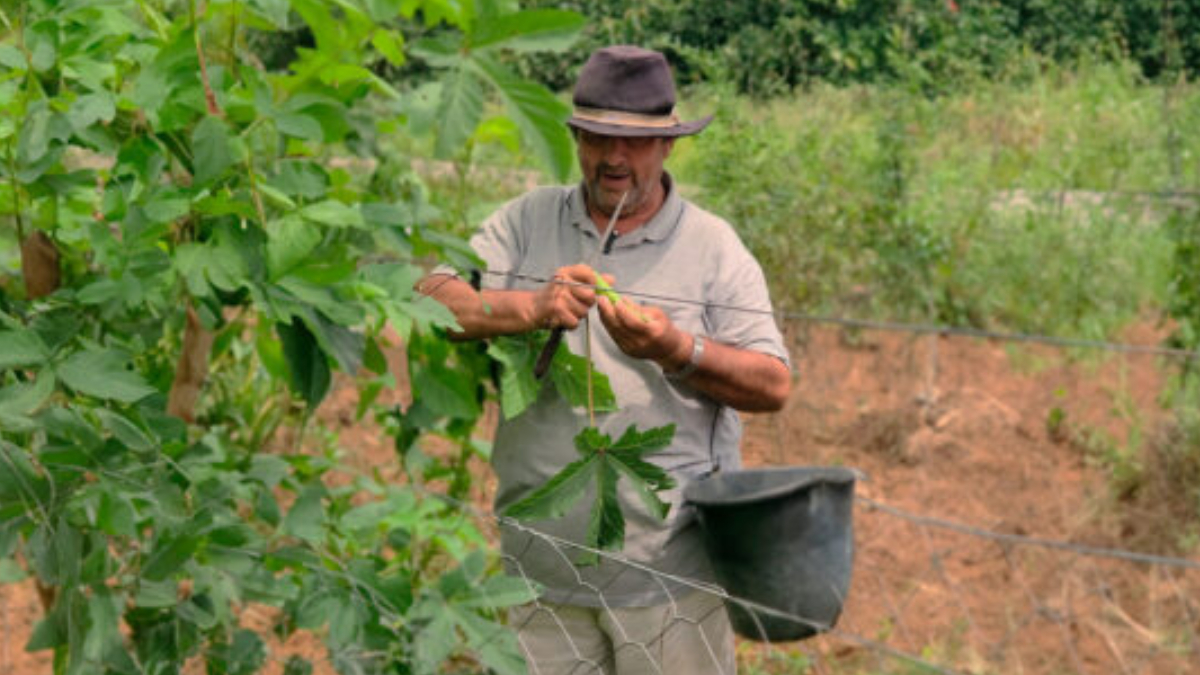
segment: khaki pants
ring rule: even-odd
[[[721,598],[702,591],[692,591],[672,602],[645,608],[590,608],[543,603],[516,608],[510,612],[509,623],[516,631],[531,675],[736,675],[733,633]]]

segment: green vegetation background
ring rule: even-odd
[[[169,672],[197,657],[214,673],[253,673],[267,663],[269,635],[240,626],[236,609],[252,602],[275,607],[277,636],[314,630],[343,672],[435,673],[448,662],[521,672],[512,637],[500,627],[504,607],[527,600],[533,589],[500,575],[482,534],[453,503],[471,495],[470,461],[489,452],[473,430],[491,389],[487,355],[443,339],[449,317],[413,292],[412,283],[435,260],[470,266],[462,240],[486,212],[533,184],[571,178],[570,144],[560,124],[574,70],[598,43],[633,42],[664,50],[677,70],[684,116],[718,115],[709,131],[679,144],[670,165],[688,194],[734,223],[764,266],[783,310],[1112,340],[1135,319],[1169,325],[1172,345],[1195,350],[1200,343],[1200,93],[1190,81],[1200,69],[1200,4],[1154,0],[1103,2],[903,0],[560,2],[389,0],[2,2],[0,9],[0,411],[0,584],[33,577],[50,592],[30,648],[53,650],[56,673]],[[405,481],[351,467],[337,436],[312,414],[330,390],[334,369],[355,377],[359,421],[374,420],[392,444]],[[1176,412],[1171,468],[1187,513],[1200,513],[1200,443],[1194,361],[1181,361],[1163,404]],[[166,407],[195,335],[208,335],[202,394],[185,422]],[[23,285],[21,239],[40,231],[55,248],[56,290],[39,298]],[[413,404],[379,403],[396,384],[383,357],[388,325],[403,337]],[[1125,495],[1143,480],[1138,447],[1109,457]],[[313,664],[297,657],[283,666],[288,673],[311,672]]]

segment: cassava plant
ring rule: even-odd
[[[271,607],[271,630],[283,638],[302,628],[319,634],[338,672],[432,673],[465,654],[502,673],[524,672],[514,639],[497,621],[497,612],[532,595],[528,583],[494,575],[480,533],[446,502],[347,467],[336,445],[312,420],[339,370],[356,378],[362,418],[391,378],[384,355],[389,330],[405,341],[416,366],[409,379],[424,412],[399,408],[390,412],[414,438],[449,428],[466,444],[478,409],[438,394],[448,372],[454,381],[478,381],[478,359],[439,352],[436,377],[422,370],[443,341],[428,337],[454,323],[446,309],[412,291],[428,256],[452,260],[468,255],[462,243],[440,233],[419,191],[407,194],[344,166],[395,166],[395,158],[380,157],[379,138],[389,134],[436,135],[438,151],[451,152],[490,119],[482,100],[495,94],[531,149],[555,172],[570,141],[556,118],[563,108],[545,89],[511,76],[495,57],[506,49],[554,48],[569,41],[580,19],[562,11],[519,12],[511,2],[419,0],[36,0],[0,3],[0,260],[17,263],[0,270],[0,584],[32,577],[46,610],[25,649],[53,651],[54,673],[173,673],[198,660],[209,673],[242,674],[286,658],[285,673],[311,672],[305,657],[272,652],[270,631],[247,628],[239,616],[250,603]],[[456,44],[456,56],[475,66],[436,77],[442,117],[423,129],[411,83],[387,81],[380,73],[410,57],[399,27],[417,21]],[[264,36],[298,29],[313,37],[279,70],[268,70],[249,47]]]
[[[574,407],[587,409],[589,423],[574,436],[574,449],[582,456],[567,465],[528,495],[505,510],[505,515],[522,520],[543,520],[563,517],[591,486],[593,493],[589,524],[582,543],[594,550],[620,550],[624,545],[625,522],[617,490],[618,483],[623,478],[631,485],[647,511],[661,519],[667,516],[670,506],[657,497],[657,493],[675,486],[674,480],[660,467],[642,459],[646,454],[666,448],[674,438],[675,425],[667,425],[642,431],[632,424],[616,439],[598,429],[595,412],[613,412],[617,403],[608,378],[592,369],[590,333],[585,339],[585,356],[574,355],[561,343],[550,365],[550,380],[559,394]],[[536,356],[550,337],[545,330],[528,336],[499,340],[488,350],[505,367],[501,387],[502,412],[508,417],[520,415],[539,395],[542,383],[532,376]],[[596,274],[597,292],[615,305],[625,301],[607,280]],[[598,563],[598,555],[590,550],[578,560],[582,566]],[[590,319],[584,321],[583,330],[590,331]]]

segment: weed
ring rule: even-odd
[[[953,324],[1103,339],[1147,309],[1162,309],[1171,271],[1172,241],[1158,194],[1171,184],[1159,116],[1161,93],[1125,65],[1086,65],[1077,73],[1052,68],[1022,84],[984,82],[970,91],[931,99],[908,88],[813,86],[790,98],[755,104],[719,89],[707,90],[693,105],[718,115],[713,127],[677,152],[672,166],[689,192],[698,191],[701,204],[730,220],[763,264],[777,302],[787,308],[879,318],[934,320]],[[1183,153],[1200,154],[1200,116],[1184,114],[1175,121]],[[1200,98],[1193,87],[1178,93],[1181,111]],[[1184,165],[1179,180],[1192,180],[1195,167]]]

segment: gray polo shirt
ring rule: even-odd
[[[609,252],[596,258],[595,269],[615,276],[615,287],[639,303],[659,305],[680,328],[725,344],[773,355],[787,363],[789,359],[773,317],[763,272],[728,223],[681,198],[666,174],[667,196],[659,212],[646,224],[616,239]],[[677,427],[672,445],[645,458],[669,471],[679,485],[659,496],[672,505],[665,523],[649,513],[622,478],[619,495],[626,520],[625,549],[620,555],[643,566],[685,578],[712,579],[693,511],[681,503],[682,488],[689,480],[715,470],[740,467],[741,426],[737,413],[684,384],[667,380],[655,363],[626,357],[609,337],[594,308],[590,319],[592,360],[611,380],[619,411],[596,416],[599,428],[616,440],[632,423],[642,430],[673,423]],[[497,289],[535,289],[542,283],[504,274],[511,273],[549,279],[557,268],[587,260],[600,245],[599,233],[587,213],[581,186],[539,188],[505,205],[485,222],[470,244],[487,264],[486,287]],[[580,552],[510,527],[502,527],[502,546],[509,572],[523,574],[543,584],[547,601],[587,606],[646,606],[663,602],[677,589],[665,579],[610,560],[589,568],[573,565]],[[499,480],[496,511],[516,502],[578,457],[572,438],[588,424],[587,411],[571,408],[548,386],[537,401],[518,417],[500,422],[491,459]],[[563,540],[583,541],[594,493],[589,493],[562,519],[526,523],[532,529]],[[583,325],[567,333],[564,341],[575,354],[585,354]]]

